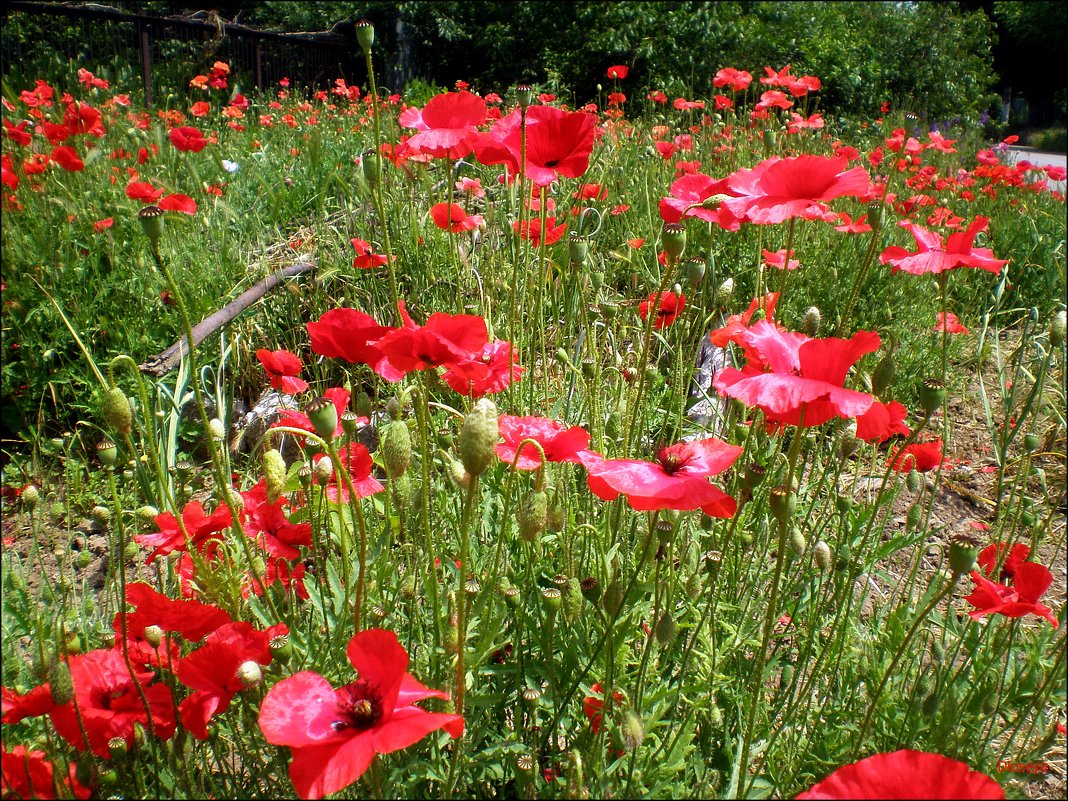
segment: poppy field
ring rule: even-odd
[[[189,93],[151,110],[86,68],[77,86],[3,87],[3,498],[2,797],[658,798],[1059,797],[1065,776],[1065,170],[1007,158],[1012,139],[988,141],[977,124],[920,119],[888,98],[878,119],[823,116],[820,77],[764,65],[713,68],[689,97],[629,85],[626,65],[608,68],[600,97],[584,106],[525,85],[387,94],[374,84],[372,25],[357,24],[369,82],[310,93],[287,84],[245,95],[221,61],[190,77]],[[192,329],[257,283],[287,269],[278,286],[206,338]],[[171,344],[193,342],[170,370],[153,359]]]

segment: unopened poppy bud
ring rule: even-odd
[[[250,563],[250,572],[256,579],[263,579],[266,574],[266,560],[261,556],[255,556]]]
[[[807,545],[806,540],[800,528],[795,526],[790,529],[788,540],[788,544],[790,548],[797,556],[801,556],[805,552]]]
[[[273,504],[284,491],[287,472],[284,458],[278,450],[272,448],[264,451],[262,458],[265,483],[268,502]]]
[[[1041,444],[1041,440],[1039,436],[1034,434],[1027,434],[1024,438],[1024,446],[1027,453],[1032,454],[1038,450]]]
[[[919,525],[921,512],[919,504],[915,504],[909,508],[906,514],[905,526],[907,531],[911,532]]]
[[[802,323],[802,330],[808,337],[814,337],[817,335],[821,321],[821,313],[817,306],[810,306],[805,311]]]
[[[906,486],[909,492],[914,494],[919,491],[922,485],[922,478],[920,474],[917,470],[913,469],[909,471],[906,477]]]
[[[895,375],[895,367],[893,357],[893,352],[889,350],[877,364],[872,373],[871,378],[871,384],[872,394],[882,399],[893,382]]]
[[[616,616],[622,607],[624,602],[624,596],[623,591],[616,579],[613,579],[604,590],[601,600],[604,609],[607,614],[612,617]]]
[[[288,663],[293,654],[293,647],[289,634],[281,634],[271,638],[269,642],[269,648],[273,660],[278,662],[283,665]]]
[[[658,643],[662,648],[666,648],[675,638],[677,630],[677,626],[670,611],[665,611],[657,622],[654,628],[654,634]]]
[[[125,544],[124,555],[127,562],[132,561],[137,559],[139,555],[139,546],[135,541],[131,540]]]
[[[534,542],[542,531],[546,528],[548,520],[548,497],[545,491],[531,491],[520,505],[516,513],[516,518],[521,538],[527,542]]]
[[[949,554],[949,565],[955,576],[961,576],[971,572],[974,568],[979,553],[980,543],[978,538],[969,533],[961,533],[953,536],[950,541]]]
[[[84,550],[79,552],[75,561],[75,565],[78,569],[83,570],[91,564],[93,560],[93,556],[91,552],[87,550]]]
[[[259,684],[262,680],[262,672],[259,664],[251,659],[242,663],[237,669],[235,676],[244,688],[250,688]]]
[[[129,401],[121,389],[113,387],[105,393],[101,408],[102,418],[119,436],[124,436],[130,433],[132,429],[132,411]]]
[[[215,441],[221,441],[225,435],[225,427],[223,423],[219,418],[215,417],[210,419],[208,425],[209,433]]]
[[[109,439],[105,439],[96,444],[96,450],[97,456],[106,467],[113,467],[117,464],[118,454],[118,450],[114,442]]]
[[[938,664],[943,664],[945,657],[945,651],[940,640],[934,637],[931,641],[931,656],[933,661]]]
[[[623,750],[628,753],[635,751],[642,744],[645,735],[643,722],[639,716],[632,710],[627,710],[623,718],[620,729]]]
[[[816,543],[813,553],[813,560],[820,572],[826,572],[830,570],[833,564],[833,554],[829,545],[825,541],[821,540]]]
[[[29,483],[22,491],[20,498],[22,504],[28,511],[32,511],[37,506],[40,499],[39,491],[35,485]]]
[[[585,264],[588,256],[589,245],[589,241],[586,237],[573,233],[569,237],[569,254],[570,260],[573,264],[580,265]]]
[[[375,30],[372,22],[366,19],[361,19],[355,23],[355,31],[357,40],[361,48],[365,54],[369,53],[373,45],[375,37]]]
[[[533,97],[533,87],[527,84],[520,84],[515,88],[517,101],[520,108],[525,109],[531,104]]]
[[[315,463],[313,470],[314,476],[320,483],[324,484],[329,482],[333,475],[333,466],[332,461],[329,456],[324,456]]]
[[[99,527],[103,529],[107,529],[111,520],[111,510],[107,507],[98,505],[93,507],[90,513],[91,520]]]
[[[769,494],[769,504],[773,517],[781,524],[785,524],[793,514],[796,508],[797,501],[796,494],[783,486],[777,486],[772,489]]]
[[[458,439],[458,443],[461,459],[467,472],[473,476],[478,476],[487,469],[495,454],[494,449],[499,437],[497,408],[493,401],[483,397],[477,401],[473,409],[466,417]]]
[[[575,577],[571,577],[561,589],[564,615],[566,619],[570,622],[577,620],[583,610],[585,601],[581,588],[580,581]]]
[[[1049,340],[1051,345],[1058,348],[1064,344],[1068,330],[1068,313],[1063,308],[1055,313],[1051,321],[1049,329]]]
[[[373,402],[371,396],[365,391],[360,391],[356,396],[355,405],[356,415],[369,418],[371,417],[373,410]],[[387,412],[389,407],[387,403]]]
[[[566,516],[564,508],[559,502],[550,504],[548,511],[547,527],[550,531],[557,532],[562,531],[566,522]]]
[[[945,397],[945,387],[942,381],[934,378],[927,378],[922,383],[920,387],[919,394],[920,405],[926,415],[930,415],[942,407]]]
[[[138,218],[141,223],[144,233],[148,238],[154,250],[158,248],[159,241],[162,236],[164,228],[164,217],[165,213],[160,207],[153,205],[142,207],[138,213]]]
[[[922,707],[922,712],[925,717],[932,718],[937,714],[940,704],[940,697],[936,688],[925,697]]]
[[[344,434],[350,438],[350,439],[356,435],[359,423],[359,415],[350,410],[345,410],[341,415],[340,420]]]
[[[850,566],[851,558],[851,551],[848,545],[844,544],[839,548],[835,558],[834,567],[836,571],[844,571]]]
[[[695,257],[686,260],[683,266],[683,270],[686,282],[691,287],[695,287],[700,284],[706,274],[707,266],[704,260]]]
[[[463,464],[457,460],[450,458],[447,468],[449,477],[458,488],[466,490],[470,486],[471,476],[465,469]]]
[[[305,410],[316,434],[326,441],[331,441],[337,428],[338,420],[337,408],[329,398],[319,397],[306,404]]]
[[[460,636],[458,624],[450,622],[445,633],[443,644],[447,653],[454,655],[458,654],[460,649]]]
[[[568,769],[566,773],[567,788],[566,797],[572,799],[578,799],[582,801],[590,798],[590,792],[584,781],[584,770],[581,755],[577,750],[571,750],[568,755]]]
[[[379,446],[384,467],[389,478],[393,479],[398,478],[407,472],[412,460],[412,446],[409,429],[404,421],[397,419],[393,419],[382,427],[380,434]]]
[[[685,249],[686,245],[686,227],[680,223],[665,223],[662,229],[662,245],[669,260],[677,261],[681,256]]]
[[[69,667],[65,661],[58,659],[51,663],[48,670],[49,688],[52,701],[56,706],[61,706],[70,702],[74,696],[72,679]]]
[[[854,500],[852,497],[844,495],[838,495],[835,500],[836,508],[840,514],[845,515],[851,510],[854,504]]]
[[[144,523],[153,523],[155,518],[160,514],[159,510],[155,507],[150,505],[144,505],[137,510],[136,515],[138,519]]]
[[[733,294],[734,286],[733,278],[729,277],[720,284],[716,291],[714,299],[715,304],[720,307],[725,307],[729,302]]]

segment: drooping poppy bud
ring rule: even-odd
[[[493,401],[483,397],[477,401],[473,409],[466,417],[458,439],[459,452],[465,469],[471,476],[477,476],[484,472],[495,456],[494,448],[499,438],[497,407]]]
[[[268,502],[273,504],[284,491],[287,472],[284,458],[278,450],[271,448],[263,451],[263,468]]]
[[[101,408],[101,413],[104,420],[118,435],[124,436],[130,433],[132,429],[132,410],[129,402],[122,390],[116,387],[112,387],[105,393]]]

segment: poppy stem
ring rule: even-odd
[[[868,248],[861,266],[857,273],[847,302],[835,333],[835,337],[841,337],[846,328],[861,287],[873,261],[877,249],[880,243],[880,236],[881,226],[873,225]]]

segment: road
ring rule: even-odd
[[[1064,154],[1051,153],[1024,147],[1009,147],[1005,157],[1005,163],[1013,164],[1021,160],[1026,160],[1038,166],[1059,166],[1063,168],[1067,167],[1068,157]],[[1049,182],[1051,189],[1064,193],[1066,189],[1066,181]]]

